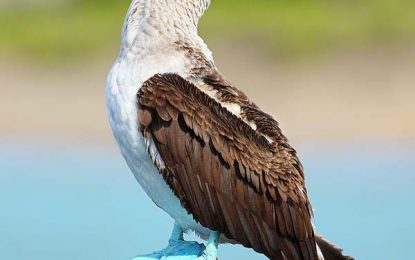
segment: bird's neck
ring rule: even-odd
[[[123,34],[123,43],[124,47],[133,45],[137,41],[153,42],[154,45],[158,42],[171,43],[171,41],[180,40],[190,40],[197,37],[197,26],[200,18],[209,6],[211,0],[133,0],[128,11],[124,25]]]

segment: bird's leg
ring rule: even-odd
[[[207,245],[203,253],[204,258],[207,260],[215,260],[217,259],[218,247],[220,237],[220,233],[216,231],[212,231],[209,236],[209,241],[208,239]]]
[[[173,260],[217,260],[217,251],[220,234],[219,232],[211,232],[209,238],[206,248],[204,245],[194,241],[184,241],[183,234],[183,229],[175,222],[169,241],[169,245],[164,249],[150,254],[138,256],[132,260],[160,260],[158,259]]]
[[[175,223],[173,228],[172,233],[169,240],[169,244],[175,243],[176,242],[183,241],[183,229],[176,223]]]

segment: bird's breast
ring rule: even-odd
[[[177,58],[164,61],[163,63],[160,59],[148,59],[142,63],[135,63],[126,59],[120,59],[116,61],[108,76],[106,91],[106,99],[110,124],[115,138],[121,151],[123,156],[132,172],[139,183],[155,204],[164,210],[172,217],[185,229],[191,229],[204,234],[208,234],[208,230],[196,223],[193,219],[181,205],[179,200],[174,194],[154,165],[148,153],[144,139],[139,128],[136,100],[138,91],[145,80],[158,73],[164,73],[171,72],[179,74],[186,74],[184,63]]]

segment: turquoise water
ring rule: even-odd
[[[163,248],[166,244],[173,221],[152,203],[138,186],[118,153],[84,145],[74,145],[44,144],[40,142],[0,141],[0,259],[20,260],[25,259],[53,260],[60,259],[111,260],[128,259],[138,254],[146,253]],[[358,259],[413,259],[412,249],[415,243],[414,233],[415,229],[415,142],[368,142],[362,143],[324,145],[310,144],[297,148],[305,166],[309,193],[315,209],[315,224],[320,232],[343,247]],[[219,248],[220,259],[266,259],[252,251],[238,246],[226,245]]]

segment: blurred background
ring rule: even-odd
[[[229,80],[246,92],[261,108],[276,117],[293,145],[298,151],[305,167],[309,194],[315,208],[315,225],[319,231],[358,259],[412,259],[415,227],[415,174],[415,1],[407,0],[315,0],[213,0],[213,4],[200,23],[200,31],[213,52],[219,68]],[[0,259],[124,259],[163,248],[167,243],[173,221],[147,198],[127,168],[113,140],[107,120],[104,94],[106,75],[118,52],[121,26],[130,0],[0,0]],[[220,246],[220,259],[266,259],[260,255],[239,246]]]

